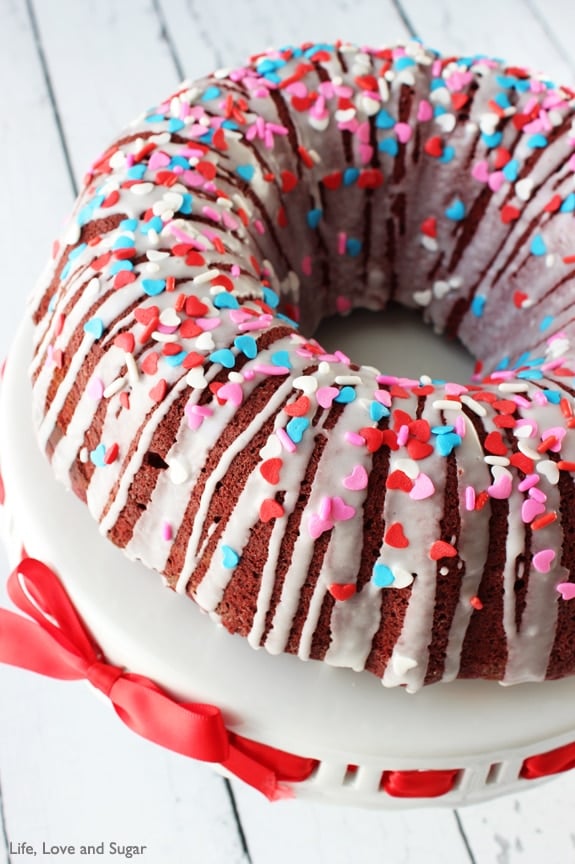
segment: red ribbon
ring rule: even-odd
[[[308,778],[317,764],[315,760],[297,756],[242,737],[226,729],[220,709],[212,705],[178,702],[163,691],[151,680],[107,663],[96,643],[89,634],[55,573],[41,561],[25,557],[8,579],[8,593],[14,604],[32,620],[0,608],[0,661],[58,679],[69,680],[86,679],[110,699],[118,716],[134,732],[155,743],[186,756],[203,761],[219,763],[228,771],[260,791],[271,800],[294,796],[292,790],[281,783],[299,782]]]
[[[452,791],[459,773],[459,769],[448,769],[446,770],[425,770],[385,771],[382,777],[382,787],[390,796],[403,798],[420,797],[425,798],[442,796]]]
[[[535,779],[566,771],[575,768],[575,743],[571,743],[554,749],[545,753],[533,756],[524,760],[521,770],[520,776],[525,779]]]

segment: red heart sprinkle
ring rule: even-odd
[[[310,401],[308,397],[304,395],[302,395],[295,401],[286,405],[283,410],[288,416],[295,417],[300,417],[305,415],[309,409],[310,405]]]
[[[151,352],[142,360],[141,364],[141,368],[144,373],[149,375],[153,375],[157,372],[159,356],[158,352]]]
[[[469,100],[469,96],[467,93],[460,92],[456,93],[453,93],[451,98],[453,107],[456,111],[460,111],[467,103]]]
[[[528,300],[528,295],[524,292],[518,291],[513,292],[513,299],[514,305],[518,308],[522,308],[523,304]]]
[[[366,168],[361,171],[357,183],[358,187],[362,189],[375,189],[380,187],[384,181],[384,177],[381,170],[373,168]]]
[[[411,438],[407,444],[407,450],[411,458],[415,460],[420,460],[425,458],[433,453],[433,446],[428,443],[420,441],[415,438]]]
[[[128,332],[126,332],[117,335],[114,340],[114,345],[118,347],[127,353],[131,353],[134,349],[135,345],[135,340],[133,334]]]
[[[429,554],[430,558],[435,561],[445,558],[453,557],[457,556],[457,550],[453,545],[443,540],[439,540],[434,542],[431,546]]]
[[[501,433],[496,431],[492,431],[487,436],[484,444],[485,450],[494,455],[503,456],[507,455],[507,447],[504,442]]]
[[[265,499],[260,506],[259,516],[262,522],[267,522],[273,519],[281,517],[284,513],[284,509],[280,503],[274,499]]]
[[[182,364],[183,368],[188,370],[196,367],[203,364],[205,358],[200,354],[196,352],[189,352],[184,359]]]
[[[391,489],[395,489],[407,492],[410,492],[413,488],[413,482],[409,476],[400,470],[395,470],[390,473],[386,481],[386,488]]]
[[[201,161],[195,166],[197,171],[204,177],[208,180],[213,180],[216,175],[216,166],[214,163],[207,161]]]
[[[351,598],[356,592],[356,583],[334,583],[328,586],[328,590],[335,600],[343,602]]]
[[[433,238],[437,237],[437,221],[435,217],[429,217],[422,222],[420,230],[426,236]]]
[[[409,431],[411,435],[419,441],[423,442],[427,442],[431,436],[431,428],[429,422],[424,419],[419,419],[409,423]]]
[[[134,316],[138,322],[145,325],[149,324],[154,320],[159,318],[159,308],[156,306],[151,306],[149,307],[139,307],[134,310]]]
[[[225,274],[220,274],[211,280],[210,279],[210,284],[215,287],[221,287],[225,290],[229,292],[233,291],[234,287],[234,284],[231,278]]]
[[[402,523],[396,522],[389,527],[385,533],[385,543],[395,548],[405,548],[410,544],[404,533]]]
[[[205,265],[205,259],[203,255],[196,251],[192,250],[186,254],[185,261],[186,264],[191,267],[200,267]]]
[[[281,469],[283,465],[283,459],[276,457],[265,460],[259,467],[260,473],[266,481],[275,486],[279,482]]]
[[[365,440],[368,452],[373,453],[377,451],[382,446],[384,438],[382,430],[372,427],[364,427],[359,430],[359,433]]]
[[[494,167],[498,170],[502,169],[509,161],[511,157],[510,151],[503,147],[498,147],[495,151]]]
[[[209,312],[208,306],[202,302],[199,298],[194,295],[186,297],[184,308],[187,315],[191,317],[204,317]]]
[[[192,338],[198,336],[204,331],[198,326],[194,320],[190,318],[184,321],[181,325],[179,329],[179,334],[181,338]]]
[[[149,394],[153,401],[157,402],[161,402],[165,396],[167,389],[167,384],[164,378],[159,380],[149,392]]]
[[[114,279],[113,287],[117,290],[122,288],[130,284],[136,280],[136,274],[132,271],[128,270],[125,270],[118,272]]]
[[[323,177],[322,182],[324,186],[333,191],[338,189],[340,187],[342,180],[342,173],[338,171],[330,174]]]
[[[443,143],[442,139],[438,136],[433,136],[427,140],[424,145],[424,151],[429,155],[433,157],[437,158],[441,156],[443,152]]]
[[[508,224],[513,221],[517,220],[520,216],[520,212],[518,208],[508,204],[505,204],[501,210],[500,216],[503,223]]]
[[[286,170],[281,172],[281,184],[283,193],[288,193],[292,191],[298,184],[298,180],[297,176],[290,171]]]
[[[562,203],[562,199],[560,195],[555,194],[544,207],[544,211],[549,212],[556,212],[560,207]]]

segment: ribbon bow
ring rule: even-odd
[[[107,663],[98,646],[86,629],[56,574],[41,561],[25,557],[8,578],[8,593],[13,603],[32,620],[0,608],[0,661],[58,679],[69,680],[85,679],[108,697],[121,720],[136,733],[157,744],[191,758],[221,764],[226,770],[262,792],[270,800],[291,797],[293,792],[285,783],[302,781],[310,775],[316,764],[314,760],[293,755],[242,737],[226,729],[220,709],[213,705],[178,702],[149,679]]]

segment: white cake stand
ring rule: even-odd
[[[126,559],[121,552],[101,537],[85,506],[53,480],[48,464],[37,448],[30,415],[31,397],[27,374],[32,332],[28,324],[20,329],[6,367],[0,403],[0,458],[6,494],[4,513],[7,544],[12,562],[17,563],[23,543],[28,553],[56,570],[76,607],[110,662],[148,677],[179,698],[219,706],[229,729],[243,736],[318,761],[312,776],[294,786],[295,795],[344,804],[389,808],[460,805],[531,787],[536,782],[519,776],[525,759],[575,742],[575,679],[506,688],[490,682],[460,682],[431,686],[412,696],[399,689],[386,690],[372,674],[335,669],[316,661],[303,662],[293,656],[271,656],[220,629],[189,600],[166,589],[156,574]],[[382,772],[443,770],[456,769],[455,785],[448,793],[436,798],[394,797],[381,785]]]

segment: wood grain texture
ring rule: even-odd
[[[0,209],[0,236],[4,248],[0,353],[5,353],[12,331],[23,312],[25,297],[46,257],[72,199],[68,162],[75,181],[116,131],[140,111],[175,87],[182,73],[194,78],[213,68],[233,65],[263,47],[310,39],[328,40],[340,37],[367,43],[390,43],[413,28],[424,41],[444,51],[490,53],[538,68],[569,84],[575,81],[572,35],[575,29],[575,7],[564,0],[396,0],[314,0],[202,2],[195,0],[0,0],[0,75],[12,84],[0,93],[0,143],[3,205]],[[575,776],[569,775],[518,797],[465,809],[457,817],[449,810],[380,814],[293,801],[271,806],[250,789],[232,783],[239,823],[225,783],[208,768],[155,748],[130,734],[86,685],[60,684],[0,667],[0,784],[3,808],[0,812],[0,864],[44,859],[8,856],[5,840],[73,844],[115,840],[149,845],[145,864],[245,864],[384,862],[507,864],[564,864],[575,860],[575,830],[572,826]]]

